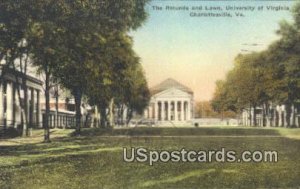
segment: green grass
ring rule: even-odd
[[[142,128],[109,130],[97,129],[84,129],[81,137],[68,137],[69,131],[56,131],[59,138],[53,139],[53,143],[47,144],[36,142],[31,144],[23,142],[16,145],[12,143],[0,146],[0,188],[31,188],[35,189],[78,188],[163,188],[300,188],[300,129],[288,129],[278,128],[274,129],[242,128],[227,127],[227,128],[214,127],[210,128]],[[208,163],[177,163],[173,162],[165,163],[155,163],[152,167],[145,163],[124,163],[122,147],[143,147],[154,150],[179,150],[183,148],[190,150],[211,150],[224,148],[228,150],[234,150],[239,153],[245,150],[278,150],[279,161],[275,163],[220,163],[216,162]],[[237,135],[243,137],[231,137]]]
[[[239,127],[206,127],[198,128],[186,127],[188,128],[180,127],[176,127],[178,128],[172,127],[173,128],[167,127],[163,128],[151,127],[153,128],[147,127],[136,127],[128,129],[129,128],[105,129],[87,129],[82,131],[82,135],[87,136],[118,136],[122,135],[129,136],[203,136],[210,135],[221,136],[236,135],[240,136],[247,135],[247,136],[252,135],[276,135],[278,136],[282,134],[288,134],[292,133],[289,130],[280,128],[273,129],[269,128]],[[300,134],[300,130],[299,130],[297,134]]]

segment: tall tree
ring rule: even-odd
[[[68,1],[69,5],[72,9],[69,16],[66,20],[66,28],[68,35],[67,40],[69,44],[66,49],[66,53],[69,59],[62,67],[62,71],[61,80],[64,85],[71,90],[72,94],[74,95],[76,107],[76,128],[77,133],[80,133],[80,122],[81,114],[80,110],[81,98],[86,90],[86,84],[90,81],[88,80],[89,72],[95,66],[95,62],[101,65],[103,60],[100,56],[105,56],[105,54],[111,54],[111,49],[105,49],[108,45],[106,44],[112,40],[108,38],[118,36],[121,34],[137,28],[143,23],[146,17],[145,6],[148,1],[146,0],[139,1],[135,0],[125,1],[108,1],[110,0],[96,1],[91,0],[81,1],[77,0],[72,2]],[[94,54],[98,54],[95,60]],[[74,73],[71,75],[67,75],[67,73]],[[114,44],[118,46],[118,41]]]
[[[29,63],[30,47],[26,39],[27,35],[27,31],[31,24],[29,7],[30,9],[30,1],[23,1],[19,3],[16,3],[12,1],[5,1],[0,3],[0,61],[4,61],[7,67],[9,67],[16,71],[22,72],[23,76],[21,77],[17,74],[15,74],[16,86],[19,101],[21,110],[21,115],[23,131],[23,136],[27,136],[30,134],[28,124],[28,113],[27,109],[28,103],[28,94],[27,87],[26,83],[27,69]],[[22,99],[21,90],[23,91],[24,95],[24,99]]]

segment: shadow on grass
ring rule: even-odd
[[[4,129],[1,125],[0,128],[0,139],[4,139],[15,138],[21,136],[21,131],[17,129],[10,127],[6,129]]]
[[[0,146],[0,189],[2,177],[4,181],[2,186],[16,186],[38,188],[45,186],[61,185],[61,188],[123,188],[120,186],[128,186],[128,188],[179,188],[184,186],[194,188],[203,186],[199,188],[241,188],[239,184],[251,184],[254,180],[253,188],[265,188],[269,186],[280,188],[299,186],[299,182],[296,178],[299,173],[299,140],[282,137],[278,138],[271,137],[235,138],[225,136],[238,134],[242,136],[250,135],[285,136],[280,134],[281,130],[252,128],[137,128],[127,129],[83,129],[81,136],[72,137],[68,136],[57,138],[53,138],[52,143],[26,144],[18,146]],[[145,164],[131,163],[123,163],[122,158],[122,147],[136,147],[134,146],[158,150],[188,149],[199,150],[207,150],[218,149],[222,146],[238,152],[246,150],[277,150],[280,154],[280,161],[276,165],[272,163],[252,164],[236,164],[228,163],[223,164],[215,163],[211,164],[167,163],[159,163],[152,167]],[[219,138],[201,137],[205,135],[219,135],[224,136]],[[127,137],[101,137],[104,136],[123,136]],[[157,136],[175,136],[173,137],[150,137]],[[287,170],[289,174],[282,173],[282,170]],[[199,135],[199,138],[187,137]],[[177,136],[187,136],[182,138]]]
[[[189,143],[190,144],[199,143],[199,140],[194,138],[188,138],[188,136],[205,136],[211,135],[220,136],[237,135],[241,136],[254,135],[260,136],[264,135],[271,136],[281,136],[278,130],[270,129],[248,128],[133,128],[111,129],[105,129],[93,128],[91,129],[83,129],[81,135],[81,136],[66,136],[53,139],[51,143],[26,144],[13,146],[0,146],[0,167],[5,167],[22,165],[23,166],[38,163],[44,163],[61,160],[61,158],[86,155],[93,155],[96,153],[106,152],[120,150],[122,146],[153,146],[154,145],[163,146],[167,144],[173,144],[170,146],[180,146],[179,144]],[[237,141],[245,140],[232,138],[225,140],[221,138],[218,139],[213,139],[216,143],[220,143],[220,141],[227,141],[233,144]],[[286,138],[279,139],[283,141],[295,142],[295,146],[299,144],[299,140],[294,140]],[[147,136],[173,136],[170,138],[150,138]],[[114,138],[100,137],[103,136],[125,136],[129,136],[125,138]],[[257,139],[253,138],[246,141],[254,141]],[[186,138],[175,137],[177,136],[187,136]],[[266,142],[267,138],[261,140]],[[205,139],[201,144],[209,139]],[[276,141],[278,139],[272,139],[272,141]]]
[[[172,128],[138,127],[130,128],[108,129],[96,128],[88,129],[83,129],[81,135],[84,136],[141,136],[203,136],[207,135],[220,136],[228,136],[228,135],[232,136],[257,135],[261,136],[263,135],[280,136],[279,131],[274,129],[250,128],[241,128],[243,127],[235,128],[216,127],[196,128]]]
[[[107,146],[107,142],[104,138],[101,145],[101,136],[127,136],[129,137],[128,141],[130,145],[132,141],[148,143],[150,139],[146,136],[173,136],[174,140],[176,139],[176,136],[235,136],[245,136],[249,135],[266,136],[279,136],[281,135],[278,130],[270,129],[248,128],[219,128],[215,127],[213,128],[133,128],[111,129],[101,129],[99,128],[83,129],[80,137],[74,136],[71,132],[70,136],[58,137],[53,139],[52,143],[26,144],[22,145],[8,146],[0,146],[0,156],[13,156],[36,155],[54,155],[59,153],[70,152],[78,152],[82,150],[93,150],[97,148]],[[114,143],[116,144],[117,140],[115,138]],[[125,140],[118,139],[122,142]]]

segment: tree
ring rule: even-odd
[[[138,58],[132,49],[132,40],[128,35],[122,34],[108,39],[113,40],[107,44],[106,49],[110,49],[102,58],[102,64],[98,64],[94,66],[94,70],[95,74],[91,74],[95,77],[86,85],[88,86],[87,95],[90,100],[90,104],[95,105],[100,109],[101,119],[101,126],[104,127],[108,124],[113,127],[114,123],[114,107],[117,106],[118,110],[118,115],[123,114],[123,111],[126,107],[131,113],[129,117],[131,117],[133,111],[142,112],[148,102],[149,96],[148,88],[141,65]],[[108,117],[107,110],[109,110],[109,120]]]
[[[300,46],[300,3],[297,3],[292,11],[294,20],[291,24],[285,21],[280,23],[280,28],[276,33],[281,37],[271,44],[266,51],[237,56],[233,70],[231,70],[224,81],[217,83],[217,88],[213,102],[214,107],[220,110],[220,109],[229,108],[225,106],[226,102],[231,102],[235,107],[246,108],[244,107],[254,108],[254,125],[257,125],[256,120],[256,107],[262,107],[263,123],[265,127],[267,114],[269,114],[271,125],[273,125],[273,119],[275,115],[277,117],[274,125],[279,125],[278,121],[278,117],[282,117],[282,121],[281,125],[285,126],[285,119],[288,127],[296,125],[296,106],[300,98]],[[284,119],[282,112],[279,114],[275,109],[275,105],[285,105],[286,116]],[[293,115],[291,124],[291,115]]]
[[[264,66],[265,62],[265,57],[264,53],[252,53],[250,54],[242,55],[238,55],[235,60],[234,68],[228,74],[225,81],[217,81],[217,87],[212,104],[215,109],[219,111],[232,110],[237,112],[241,112],[242,110],[247,108],[251,111],[253,108],[253,118],[254,122],[253,125],[257,127],[256,116],[256,108],[259,106],[268,104],[269,97],[267,94],[265,86],[267,81],[265,74],[265,70]]]
[[[43,123],[44,131],[44,142],[50,142],[49,113],[50,115],[50,98],[51,80],[54,80],[54,73],[59,70],[59,65],[65,59],[63,52],[65,46],[64,42],[65,34],[65,29],[60,26],[61,21],[62,22],[65,15],[65,7],[62,1],[56,3],[52,0],[48,0],[46,1],[41,1],[33,5],[31,10],[32,14],[31,19],[33,20],[33,24],[31,26],[28,31],[27,42],[28,40],[31,47],[32,57],[34,61],[34,65],[38,67],[39,71],[45,75],[45,99],[46,103],[45,110],[45,115]]]
[[[150,98],[150,91],[149,91],[146,79],[144,76],[143,70],[140,64],[136,64],[138,65],[134,65],[128,70],[129,72],[129,76],[127,81],[128,86],[127,90],[124,90],[125,102],[127,103],[125,103],[128,109],[127,112],[127,116],[126,125],[129,125],[128,124],[132,118],[134,112],[141,114],[145,111],[144,110],[148,105]]]
[[[300,33],[299,35],[300,26],[299,19],[300,5],[298,2],[293,9],[292,14],[293,14],[294,22],[290,23],[283,21],[280,24],[280,29],[276,32],[280,37],[280,39],[271,44],[268,50],[268,61],[269,65],[268,69],[271,76],[269,80],[272,84],[268,85],[268,92],[274,102],[278,104],[284,104],[286,111],[286,117],[287,127],[295,126],[296,122],[296,113],[295,111],[296,103],[300,98],[299,92],[300,90],[300,55],[299,57],[300,49],[300,39],[299,41]],[[292,123],[290,122],[292,112],[293,114]],[[284,120],[281,125],[284,126]]]
[[[139,1],[135,0],[125,1],[111,1],[107,0],[99,1],[81,1],[77,0],[72,2],[68,1],[70,7],[72,7],[70,14],[65,21],[67,37],[67,44],[65,53],[68,58],[60,68],[60,73],[61,83],[73,93],[75,99],[76,111],[76,132],[80,134],[80,120],[81,116],[80,107],[82,95],[87,91],[86,85],[89,81],[91,70],[97,70],[97,64],[105,64],[106,59],[100,56],[111,55],[112,53],[108,43],[112,41],[116,42],[115,45],[118,46],[119,41],[110,40],[111,38],[115,38],[129,31],[129,30],[138,28],[146,18],[145,5],[148,1],[146,0]],[[106,74],[103,70],[101,73]]]
[[[28,127],[28,113],[27,109],[28,105],[28,95],[26,82],[27,70],[28,64],[30,63],[29,59],[30,53],[30,46],[26,40],[27,34],[27,30],[31,24],[29,7],[31,6],[29,1],[24,2],[24,1],[17,4],[12,1],[4,1],[6,2],[1,2],[0,7],[1,14],[0,17],[0,61],[4,60],[7,67],[13,68],[14,71],[19,71],[23,73],[23,77],[19,77],[18,74],[15,74],[16,85],[18,97],[20,103],[22,124],[22,132],[23,136],[28,136],[30,133]],[[24,100],[22,99],[21,94],[21,90],[24,91]]]
[[[108,59],[101,57],[112,54],[108,44],[113,41],[116,47],[120,41],[110,39],[118,39],[117,37],[122,35],[131,29],[135,29],[140,26],[147,16],[144,7],[147,1],[137,1],[133,0],[124,2],[122,1],[113,2],[108,0],[98,1],[87,0],[67,1],[62,0],[58,1],[49,0],[47,1],[39,1],[32,12],[33,12],[34,23],[31,32],[30,40],[34,46],[34,50],[35,64],[39,66],[44,72],[46,76],[46,88],[45,92],[46,102],[45,142],[49,132],[47,119],[49,112],[49,85],[50,77],[54,77],[74,95],[76,110],[76,133],[80,134],[81,114],[81,100],[87,89],[87,85],[93,77],[92,74],[97,74],[93,71],[100,63],[105,65],[98,66],[105,69],[99,73],[109,75],[107,67]]]

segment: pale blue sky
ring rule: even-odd
[[[237,54],[242,52],[241,49],[258,51],[265,48],[278,37],[275,34],[279,21],[285,19],[290,20],[292,15],[287,11],[264,11],[244,12],[245,17],[241,18],[234,17],[230,18],[195,17],[190,17],[190,11],[154,11],[151,7],[155,5],[164,7],[168,5],[173,6],[220,6],[224,9],[226,5],[237,6],[270,6],[283,5],[291,7],[294,2],[290,1],[187,1],[168,1],[153,0],[148,6],[149,18],[143,27],[132,33],[135,42],[134,47],[137,53],[141,58],[150,87],[158,83],[167,78],[171,77],[190,87],[194,90],[196,100],[207,100],[211,99],[214,89],[216,80],[224,78],[227,71],[232,67],[234,58]],[[250,44],[256,43],[262,45],[258,46],[246,46],[245,43]],[[234,11],[230,13],[234,14]]]

